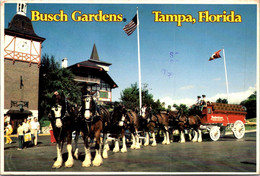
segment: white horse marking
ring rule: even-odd
[[[144,146],[148,146],[149,144],[149,134],[150,133],[146,132],[146,136]]]
[[[103,160],[101,156],[101,150],[99,149],[100,150],[96,150],[96,154],[94,159],[92,163],[94,167],[95,165],[96,167],[101,165],[103,162]]]
[[[198,142],[202,142],[202,135],[201,130],[198,130],[199,135],[198,140]]]
[[[53,168],[60,168],[62,165],[63,159],[62,158],[61,149],[57,143],[56,149],[57,147],[57,159],[54,163],[52,167]]]
[[[60,118],[61,116],[61,112],[62,108],[59,104],[57,107],[53,107],[50,109],[54,112],[54,116],[56,119],[56,126],[57,128],[61,128],[62,127],[62,123]]]
[[[89,167],[91,164],[91,156],[90,149],[85,147],[84,145],[85,154],[85,158],[82,164],[82,167]]]
[[[68,158],[66,162],[65,163],[65,167],[72,167],[74,163],[74,161],[72,155],[72,148],[71,144],[67,144]]]
[[[123,153],[127,152],[126,141],[126,139],[124,135],[122,139],[123,145],[123,146],[121,150],[122,154]]]
[[[62,122],[60,118],[57,118],[56,121],[56,126],[57,128],[61,128],[62,126]]]
[[[152,146],[156,146],[157,145],[155,135],[154,131],[152,134],[153,140]]]
[[[88,97],[86,98],[85,99],[85,108],[84,117],[87,119],[89,119],[91,115],[90,110],[90,98]]]
[[[54,111],[54,115],[57,119],[57,117],[61,117],[61,112],[62,108],[59,104],[57,107],[52,107],[51,110]]]
[[[119,152],[119,139],[116,139],[115,144],[115,148],[114,146],[113,152],[116,152],[114,153]]]
[[[185,138],[184,133],[185,132],[181,131],[180,138],[180,143],[185,143]]]
[[[121,121],[119,122],[119,126],[123,126],[125,118],[125,115],[122,115]]]
[[[142,107],[141,110],[141,114],[144,119],[145,115],[146,107]]]
[[[192,142],[197,142],[198,140],[198,132],[194,130],[194,135],[195,133],[193,140],[192,138]]]

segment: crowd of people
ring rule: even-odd
[[[21,149],[28,147],[29,145],[33,145],[36,146],[38,142],[38,132],[40,129],[40,123],[39,123],[37,118],[35,116],[34,118],[30,117],[26,119],[23,120],[25,121],[19,123],[18,126],[17,131],[18,145],[18,149],[16,150],[23,150]],[[7,121],[7,124],[4,131],[5,131],[6,135],[6,140],[5,144],[11,144],[12,142],[11,135],[13,132],[13,128],[9,121]]]

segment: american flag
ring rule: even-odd
[[[132,34],[135,30],[137,26],[137,15],[135,15],[133,19],[126,25],[125,25],[123,29],[128,36]]]

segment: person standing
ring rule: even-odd
[[[22,150],[23,148],[23,142],[24,130],[21,122],[20,124],[19,122],[17,130],[18,145],[18,149],[16,150]]]
[[[13,129],[9,121],[8,120],[7,125],[5,130],[6,132],[6,143],[4,144],[11,144],[12,142],[11,135],[13,131]]]
[[[40,125],[36,117],[35,116],[31,123],[31,133],[33,137],[32,136],[33,140],[32,138],[33,141],[32,141],[35,146],[37,145],[38,135],[38,130],[40,130]]]

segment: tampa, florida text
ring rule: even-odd
[[[190,23],[194,24],[197,22],[203,23],[204,22],[209,23],[207,22],[215,23],[213,22],[234,23],[241,23],[242,19],[241,15],[237,14],[236,15],[234,10],[233,12],[232,9],[228,14],[228,12],[224,10],[221,14],[210,14],[210,12],[206,10],[207,11],[199,11],[198,13],[198,17],[196,18],[189,14],[185,15],[186,14],[164,14],[160,11],[152,11],[152,15],[154,16],[154,22],[176,22],[178,26],[182,26],[182,23]],[[72,20],[76,22],[90,22],[94,21],[99,22],[119,22],[124,21],[123,14],[104,14],[102,10],[97,10],[99,11],[95,14],[87,14],[80,12],[82,11],[75,10],[70,15]],[[45,21],[52,22],[50,21],[61,22],[65,22],[69,20],[67,14],[62,10],[59,11],[59,13],[55,14],[40,13],[39,11],[33,11],[32,9],[31,14],[31,21]]]

